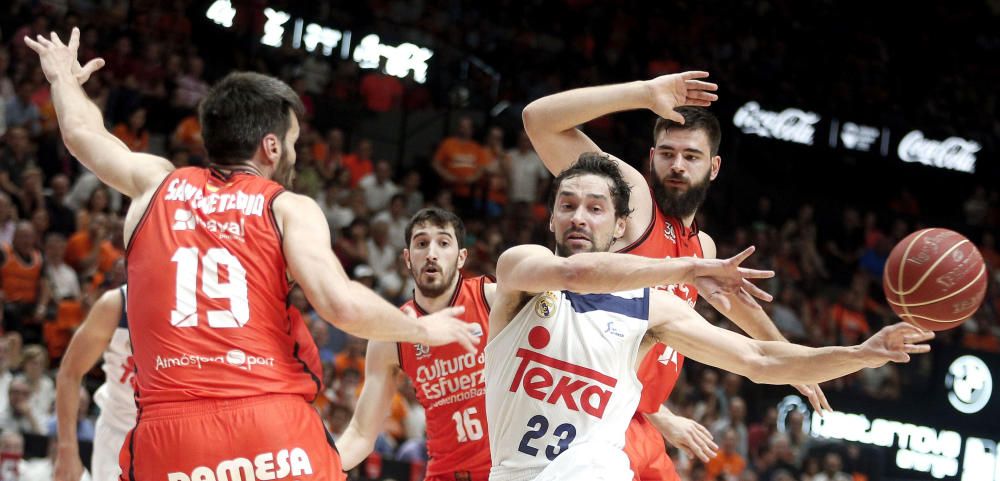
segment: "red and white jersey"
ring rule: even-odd
[[[666,216],[654,202],[654,217],[646,232],[638,239],[620,252],[654,258],[703,257],[703,252],[696,225],[686,228],[681,220],[673,217]],[[667,399],[675,386],[685,357],[666,344],[657,343],[643,359],[638,369],[638,376],[643,385],[643,392],[638,411],[642,413],[656,412]],[[685,300],[693,307],[698,299],[697,289],[691,284],[675,284],[655,287],[667,291]]]
[[[122,426],[129,428],[135,424],[136,414],[136,409],[133,385],[134,369],[131,346],[129,338],[127,311],[125,301],[127,286],[121,286],[119,292],[123,301],[123,306],[118,325],[107,348],[102,355],[103,359],[102,369],[105,374],[105,381],[97,390],[94,395],[94,401],[100,408],[100,415],[110,421],[116,426]]]
[[[243,171],[226,175],[211,168],[181,168],[169,174],[154,194],[126,249],[129,287],[127,300],[136,372],[138,405],[188,400],[237,398],[276,393],[296,394],[312,401],[319,391],[318,377],[299,356],[301,347],[285,304],[289,289],[281,236],[272,212],[272,202],[284,189],[275,182]]]
[[[498,333],[486,348],[486,405],[493,462],[490,480],[532,480],[556,458],[577,445],[604,445],[611,449],[623,449],[626,429],[638,405],[641,388],[634,369],[640,343],[648,327],[649,307],[649,288],[610,294],[577,294],[566,291],[542,293],[531,299],[502,332]]]
[[[486,473],[490,468],[490,455],[486,424],[484,368],[485,355],[483,351],[488,332],[489,308],[485,295],[485,285],[494,281],[486,275],[467,279],[460,277],[449,306],[465,306],[465,311],[462,317],[465,321],[478,324],[481,329],[481,341],[475,354],[469,353],[457,343],[433,347],[410,343],[397,343],[400,366],[412,381],[418,398],[426,413],[428,462],[426,475],[430,477],[452,473]],[[428,314],[413,299],[400,307],[404,312],[418,317]]]

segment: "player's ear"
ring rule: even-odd
[[[717,155],[711,158],[711,167],[710,180],[714,180],[717,176],[720,170],[721,164],[721,156]]]
[[[466,248],[459,249],[457,260],[457,269],[462,269],[467,258],[468,252]]]
[[[281,157],[281,149],[284,148],[282,141],[278,136],[272,133],[268,133],[262,138],[260,147],[267,165],[277,165]]]
[[[627,225],[628,216],[622,216],[617,218],[616,217],[616,222],[614,236],[614,240],[621,239],[624,235]]]
[[[402,252],[402,256],[404,263],[408,270],[412,270],[410,255],[410,252],[408,248],[404,248]]]

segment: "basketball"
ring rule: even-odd
[[[987,285],[987,274],[982,256],[974,244],[962,235],[950,230],[939,228],[929,228],[912,233],[897,244],[888,257],[883,276],[883,287],[888,302],[897,315],[904,320],[924,328],[937,331],[950,329],[959,326],[975,312],[983,302]]]

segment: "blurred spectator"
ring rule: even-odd
[[[42,434],[43,425],[35,417],[35,413],[29,401],[32,393],[31,389],[23,378],[15,378],[10,384],[8,391],[8,402],[0,412],[0,431],[6,432],[10,431],[29,434]]]
[[[373,223],[384,222],[388,227],[388,241],[398,252],[407,246],[407,239],[405,239],[405,229],[409,222],[410,216],[406,211],[406,194],[398,193],[392,196],[389,203],[388,209],[377,214],[373,219]]]
[[[823,463],[823,471],[813,477],[813,481],[851,481],[853,478],[841,470],[842,466],[842,461],[840,455],[834,452],[830,452],[825,455]]]
[[[544,190],[550,175],[534,150],[526,133],[522,130],[518,135],[517,147],[506,152],[509,165],[506,171],[509,175],[508,194],[509,200],[514,206],[515,212],[523,208],[520,204],[534,204],[546,198]]]
[[[96,419],[91,412],[91,397],[89,391],[81,385],[78,412],[77,435],[79,441],[84,441],[93,442],[96,429]],[[50,436],[55,436],[57,432],[57,427],[58,421],[54,413],[48,419],[46,429],[46,434]]]
[[[31,344],[24,348],[22,368],[22,374],[16,376],[14,381],[23,380],[30,390],[28,402],[32,411],[33,419],[39,422],[39,427],[43,427],[52,411],[54,406],[55,396],[55,383],[46,373],[48,366],[48,353],[41,345]]]
[[[371,140],[363,138],[358,143],[357,149],[355,152],[348,154],[343,157],[343,166],[350,174],[350,188],[357,187],[361,179],[373,172],[374,168],[372,160],[373,150],[373,146]]]
[[[724,476],[728,478],[740,476],[743,472],[747,464],[745,458],[742,457],[737,450],[737,435],[733,429],[726,429],[721,439],[720,448],[716,455],[705,465],[706,476],[710,479],[716,479],[720,476]]]
[[[424,207],[425,202],[423,193],[420,191],[421,181],[421,174],[416,170],[410,170],[404,176],[402,180],[402,189],[401,194],[405,196],[405,215],[411,216]]]
[[[50,225],[50,229],[65,236],[72,235],[76,230],[76,216],[74,212],[65,205],[66,198],[69,191],[70,185],[69,178],[63,174],[59,174],[52,177],[50,184],[50,190],[45,199],[45,206],[49,215]]]
[[[748,458],[748,432],[746,424],[746,419],[747,409],[745,401],[741,397],[735,396],[729,399],[729,404],[728,415],[718,420],[711,428],[712,433],[716,439],[723,439],[727,432],[731,430],[734,435],[734,443],[733,448],[735,453],[739,454],[745,462]]]
[[[13,198],[19,197],[21,188],[18,184],[22,179],[24,171],[35,166],[36,162],[28,132],[25,128],[18,126],[9,126],[4,136],[5,144],[0,154],[0,188]]]
[[[378,113],[387,112],[399,109],[401,105],[403,96],[403,85],[399,79],[385,73],[386,57],[381,56],[379,68],[363,75],[360,84],[360,92],[365,101],[365,107],[370,111]]]
[[[369,257],[368,250],[369,224],[364,218],[359,217],[354,219],[348,227],[344,229],[343,235],[337,237],[334,243],[334,251],[340,261],[343,265],[346,272],[352,272],[356,266],[367,262]]]
[[[395,270],[396,260],[399,255],[399,250],[390,243],[389,234],[389,227],[387,223],[383,221],[374,221],[371,226],[371,235],[368,241],[367,247],[368,257],[367,264],[374,270],[376,278],[379,279],[379,285],[384,277],[388,276]]]
[[[377,212],[381,211],[387,207],[392,196],[399,192],[399,188],[392,180],[393,171],[390,162],[381,160],[376,163],[374,172],[367,175],[361,179],[358,185],[364,192],[367,206],[371,212]]]
[[[472,204],[473,186],[483,175],[490,161],[488,152],[477,142],[473,139],[474,127],[472,119],[464,115],[459,120],[455,135],[444,139],[439,145],[433,159],[432,166],[452,193],[458,205],[467,210]]]
[[[128,116],[126,122],[120,123],[113,128],[112,133],[126,145],[133,152],[149,152],[149,133],[146,127],[146,117],[147,113],[146,109],[140,107],[132,111]]]
[[[43,282],[42,270],[43,262],[41,251],[36,248],[37,236],[34,227],[28,222],[20,222],[17,226],[12,244],[3,246],[3,251],[0,255],[0,283],[3,295],[3,325],[5,331],[21,332],[29,342],[37,342],[41,340],[41,323],[45,314],[45,306],[49,302],[50,294],[47,283]]]
[[[29,80],[22,80],[17,84],[15,96],[7,101],[5,108],[6,127],[9,133],[12,128],[19,127],[26,129],[28,133],[34,136],[41,134],[41,115],[37,105],[30,100],[36,86]]]

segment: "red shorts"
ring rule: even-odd
[[[626,432],[625,452],[629,458],[635,481],[681,481],[674,465],[667,454],[665,445],[661,432],[640,413],[636,413],[633,417]]]
[[[136,426],[127,436],[119,457],[122,474],[119,481],[184,481],[212,479],[233,481],[257,479],[297,479],[305,481],[342,481],[346,479],[339,455],[318,414],[300,395],[266,395],[232,400],[209,400],[159,404],[142,408],[139,413]]]

